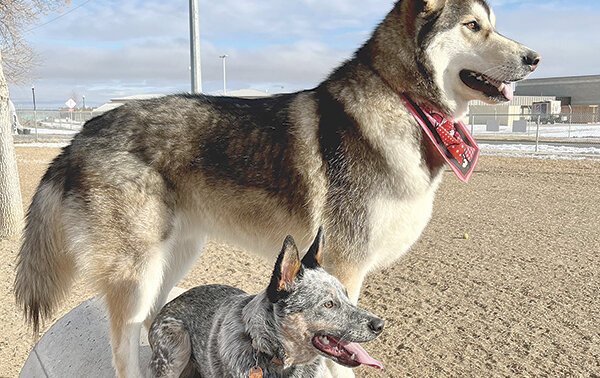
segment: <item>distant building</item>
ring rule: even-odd
[[[586,76],[558,77],[549,78],[529,79],[518,82],[515,93],[516,95],[539,96],[554,96],[561,100],[564,105],[600,105],[600,75],[588,75]]]
[[[135,95],[119,98],[111,99],[110,102],[104,104],[97,108],[92,111],[92,116],[94,117],[102,114],[108,111],[116,108],[126,103],[131,101],[148,99],[157,98],[165,95],[159,94],[144,94],[142,95]]]
[[[476,124],[485,124],[488,119],[499,119],[500,125],[513,126],[513,121],[523,119],[525,115],[531,114],[531,107],[534,102],[556,100],[556,96],[514,96],[513,100],[508,102],[495,105],[490,105],[479,100],[470,102],[466,122],[472,122]]]
[[[149,99],[165,96],[161,94],[144,94],[142,95],[135,95],[119,98],[111,99],[110,102],[104,104],[92,111],[92,116],[97,116],[131,101]],[[238,90],[228,91],[226,96],[231,97],[250,98],[258,98],[271,96],[271,93],[253,89],[242,89]],[[218,92],[217,96],[221,96],[222,94]]]
[[[243,89],[239,90],[227,91],[227,92],[226,96],[233,97],[247,98],[249,99],[254,98],[258,98],[271,96],[271,94],[267,92],[254,89]]]

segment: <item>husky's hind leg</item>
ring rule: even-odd
[[[178,229],[168,238],[173,241],[170,252],[164,257],[163,281],[157,297],[149,313],[144,322],[144,325],[148,331],[156,315],[166,302],[169,293],[172,289],[192,267],[202,252],[205,244],[206,237],[202,236],[190,236],[185,229]]]
[[[120,271],[117,276],[124,278],[120,280],[110,280],[106,282],[106,296],[111,322],[111,344],[113,351],[113,360],[118,377],[136,377],[140,375],[138,356],[140,330],[143,323],[149,328],[156,313],[160,310],[173,286],[185,275],[201,252],[204,238],[193,238],[182,234],[182,230],[173,221],[170,234],[161,242],[155,243],[155,247],[143,250],[143,242],[129,244],[138,246],[137,253],[131,253],[136,257],[131,265],[115,262],[110,269]]]
[[[152,350],[152,354],[148,368],[148,377],[159,378],[178,378],[185,369],[190,366],[191,348],[191,344],[189,334],[181,321],[173,318],[164,318],[160,323],[150,330],[148,337]]]
[[[163,288],[165,268],[168,258],[173,251],[169,235],[173,232],[174,222],[173,205],[170,201],[161,178],[150,172],[141,171],[140,177],[133,177],[127,185],[123,184],[118,187],[97,185],[92,193],[88,194],[87,201],[74,204],[83,208],[78,214],[85,213],[85,219],[81,223],[87,224],[88,234],[86,238],[88,245],[85,255],[91,260],[87,266],[90,275],[105,298],[109,314],[111,343],[114,367],[119,378],[142,376],[139,364],[139,341],[141,326],[151,312],[153,307]]]
[[[161,290],[163,270],[163,263],[160,252],[155,250],[136,264],[128,266],[114,266],[115,270],[120,270],[120,280],[110,278],[102,284],[109,313],[110,322],[111,344],[113,355],[113,362],[118,377],[140,377],[141,373],[138,360],[139,350],[139,340],[141,327],[150,312]]]

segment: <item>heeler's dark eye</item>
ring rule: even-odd
[[[334,307],[334,302],[330,300],[330,301],[325,302],[324,305],[326,308],[330,308]]]
[[[477,22],[475,21],[471,21],[473,22],[466,23],[465,26],[470,30],[474,32],[481,30],[481,28]]]

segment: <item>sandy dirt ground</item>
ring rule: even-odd
[[[385,369],[381,372],[363,367],[356,369],[357,377],[448,376],[592,376],[600,373],[600,161],[537,160],[500,157],[483,157],[469,185],[461,183],[448,172],[437,194],[432,220],[419,241],[407,255],[391,266],[370,275],[363,286],[360,305],[385,318],[386,328],[380,339],[365,345],[371,355],[383,362]],[[194,268],[178,286],[187,288],[208,283],[230,284],[256,294],[265,287],[273,263],[225,246],[211,243]],[[0,241],[0,335],[0,376],[16,376],[32,347],[31,335],[14,304],[12,291],[15,258],[19,244],[17,239]],[[24,205],[29,203],[41,175],[58,150],[45,148],[17,148]],[[94,293],[80,282],[56,315],[56,319]]]

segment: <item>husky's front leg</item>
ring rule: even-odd
[[[351,262],[345,259],[341,261],[334,261],[333,265],[327,268],[330,273],[337,277],[347,290],[349,299],[355,304],[357,304],[364,278],[367,272],[365,265],[355,262]],[[326,360],[328,371],[326,377],[337,378],[354,378],[355,374],[351,368],[344,367],[328,359]]]
[[[326,360],[328,371],[326,377],[337,378],[354,378],[355,374],[351,368],[344,367],[330,360]]]

